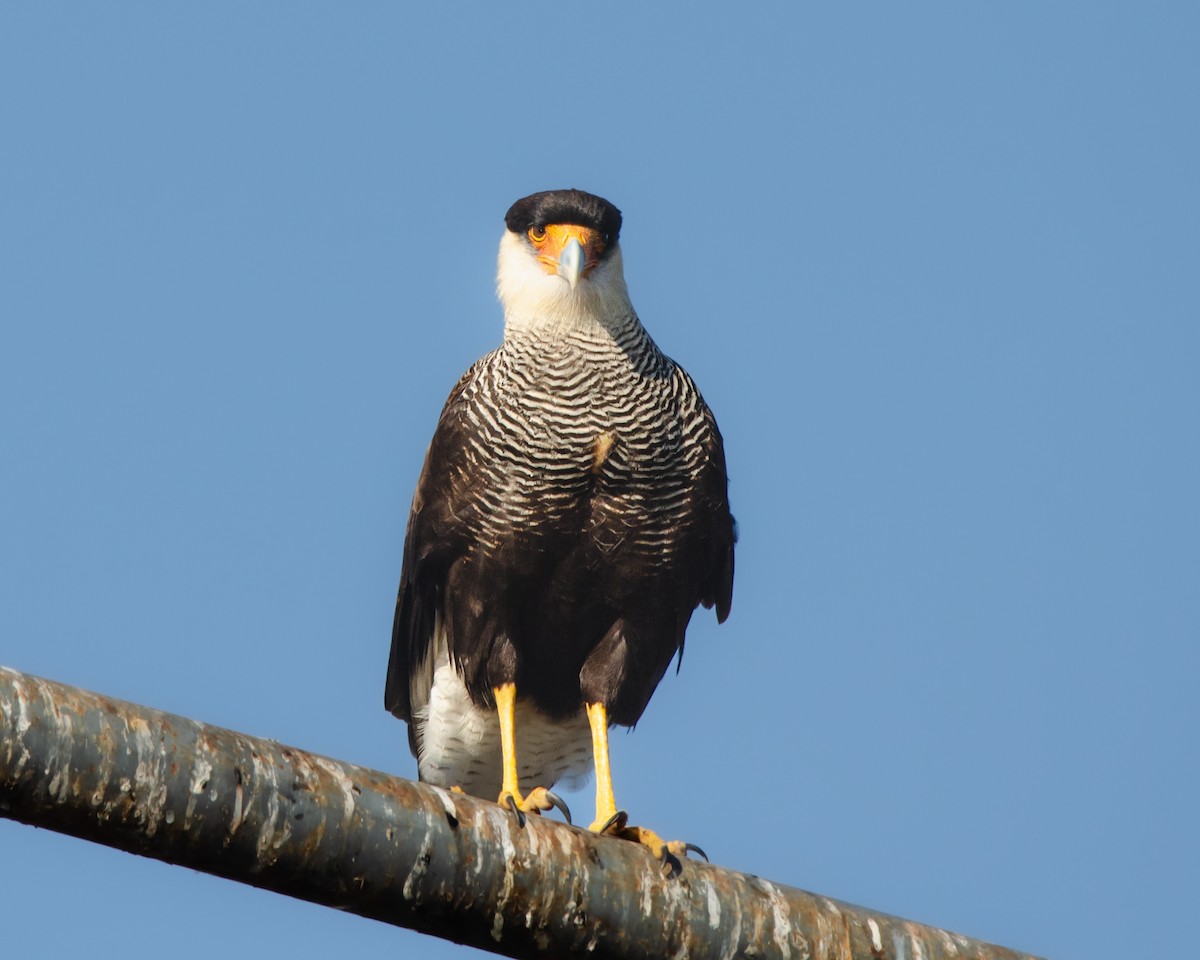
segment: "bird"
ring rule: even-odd
[[[449,394],[427,452],[408,518],[385,689],[385,707],[405,723],[421,781],[497,801],[519,818],[558,807],[570,821],[566,805],[549,789],[562,779],[578,785],[594,768],[597,812],[589,830],[641,843],[664,862],[701,849],[630,824],[615,802],[609,748],[610,726],[635,726],[673,658],[682,656],[686,629],[696,607],[714,608],[719,623],[730,615],[736,533],[730,509],[723,440],[713,415],[687,371],[661,352],[633,309],[624,275],[620,236],[624,217],[613,203],[579,189],[542,191],[517,200],[506,213],[495,282],[504,315],[503,343],[470,366]]]

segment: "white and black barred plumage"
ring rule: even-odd
[[[407,723],[422,779],[492,797],[500,788],[500,750],[491,690],[515,682],[521,784],[547,786],[585,771],[591,754],[584,703],[604,703],[613,723],[634,725],[673,657],[682,650],[686,627],[696,605],[714,606],[723,622],[732,596],[734,536],[721,437],[711,414],[688,374],[660,352],[635,315],[626,291],[618,242],[621,217],[610,203],[578,191],[554,191],[521,200],[509,211],[497,282],[506,317],[505,342],[466,371],[445,404],[416,490],[407,533],[386,690],[386,707]],[[578,286],[548,272],[529,239],[558,223],[580,224],[596,238]]]

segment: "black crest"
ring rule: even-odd
[[[618,208],[603,198],[575,189],[539,192],[521,199],[512,205],[505,217],[507,229],[515,233],[523,233],[534,227],[543,227],[549,224],[573,224],[594,229],[604,235],[606,244],[610,246],[617,241],[622,223],[622,215]]]

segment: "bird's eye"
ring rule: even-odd
[[[610,234],[606,232],[602,234],[602,241],[606,246],[609,242],[610,238]]]
[[[533,227],[528,230],[528,236],[533,242],[538,243],[545,241],[547,235],[545,229],[541,227]]]

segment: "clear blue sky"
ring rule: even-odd
[[[1200,582],[1200,136],[1200,9],[1194,3],[626,4],[531,6],[217,3],[6,4],[0,28],[0,663],[404,775],[415,774],[402,727],[382,710],[383,681],[406,510],[440,404],[462,370],[501,336],[493,264],[507,205],[535,189],[578,185],[620,205],[630,291],[648,329],[700,384],[725,433],[741,539],[732,619],[695,618],[680,676],[668,675],[636,733],[614,739],[617,799],[638,821],[703,845],[718,864],[1056,958],[1184,955],[1194,950]],[[241,954],[461,957],[469,950],[0,820],[0,911],[7,953]],[[591,790],[568,797],[587,822]]]

